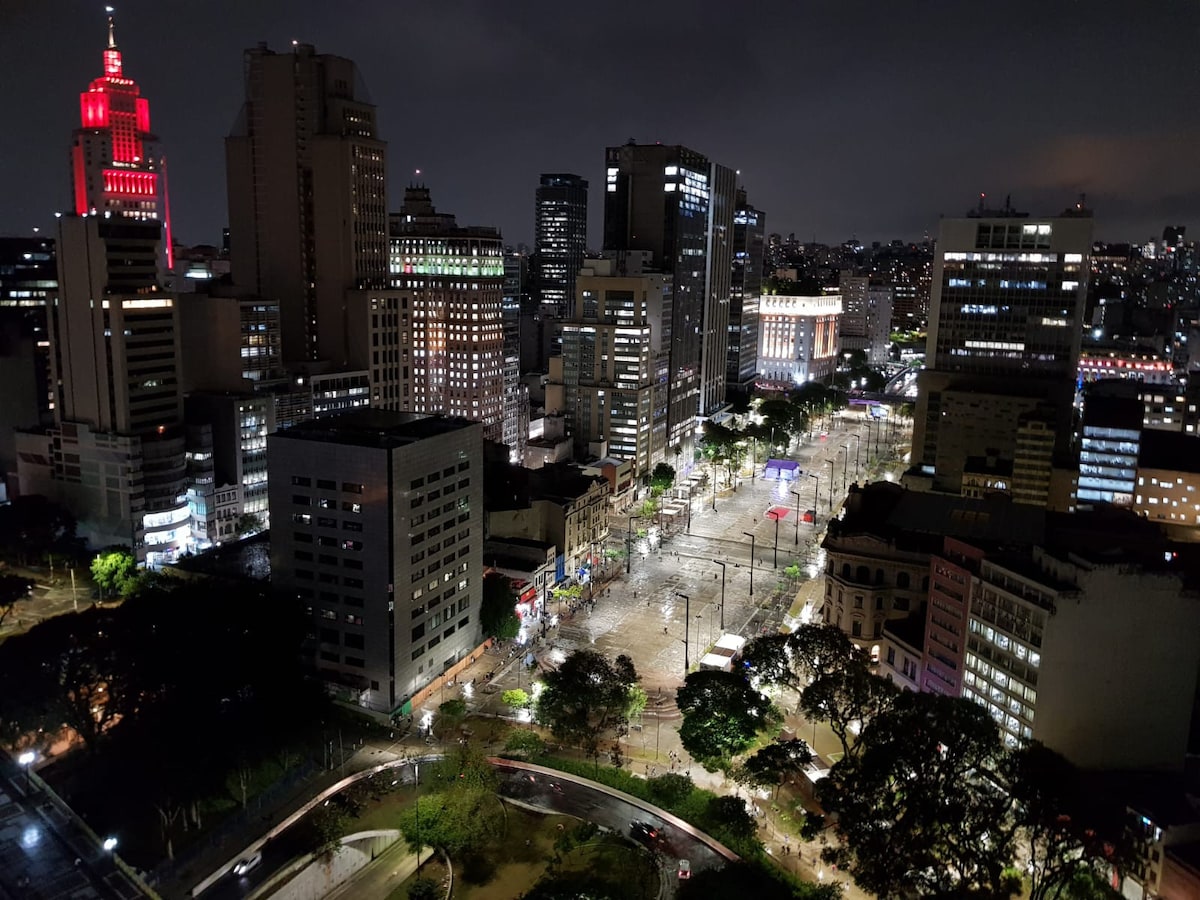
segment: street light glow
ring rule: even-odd
[[[107,852],[113,852],[119,841],[114,837],[111,836],[104,839],[103,844],[103,849]]]
[[[17,758],[20,765],[28,767],[34,762],[36,757],[34,752],[30,751],[25,751]]]

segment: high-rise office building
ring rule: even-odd
[[[372,396],[373,405],[425,414],[444,413],[483,423],[486,439],[504,441],[505,393],[505,358],[503,313],[504,253],[501,234],[494,228],[458,226],[453,215],[437,212],[425,187],[409,186],[400,213],[392,216],[390,250],[391,290],[387,292],[388,308],[380,307],[380,315],[392,316],[390,328],[401,337],[390,345],[385,341],[371,351],[372,382],[384,377],[382,370],[391,369],[399,375],[399,394],[393,398]]]
[[[606,150],[606,175],[604,248],[606,252],[649,251],[653,266],[670,278],[672,296],[667,427],[667,444],[682,446],[686,455],[693,445],[696,416],[709,414],[724,402],[730,277],[732,268],[735,179],[733,171],[710,162],[705,156],[682,146],[640,145],[632,143]]]
[[[752,389],[756,371],[759,334],[759,308],[762,280],[764,249],[765,214],[748,203],[745,190],[739,188],[734,218],[734,238],[729,310],[726,379],[727,391],[737,391],[748,395]]]
[[[842,353],[857,350],[862,350],[871,365],[887,363],[894,292],[892,287],[873,282],[871,277],[843,271],[839,281],[839,291],[844,302],[839,336]]]
[[[74,213],[82,217],[90,212],[160,222],[164,232],[161,249],[167,269],[173,267],[170,217],[167,199],[166,164],[157,139],[150,131],[149,101],[141,96],[138,84],[124,74],[122,54],[117,45],[112,13],[108,16],[108,42],[103,54],[103,75],[93,80],[88,89],[80,95],[80,128],[75,129],[71,157]]]
[[[575,174],[542,174],[535,196],[535,274],[541,312],[559,318],[566,316],[575,294],[574,284],[586,252],[588,181]]]
[[[324,360],[336,367],[347,365],[357,349],[352,345],[357,318],[349,293],[387,286],[388,237],[385,143],[377,137],[375,108],[353,61],[318,52],[309,44],[296,44],[290,53],[278,54],[263,44],[245,52],[245,100],[232,133],[226,139],[227,178],[233,283],[257,296],[279,299],[284,363]]]
[[[479,642],[483,535],[482,429],[464,420],[373,410],[365,410],[296,425],[268,437],[272,584],[293,594],[309,608],[319,671],[346,699],[379,713],[405,712],[408,699],[476,648]]]
[[[1092,219],[1084,209],[1056,218],[1033,219],[1008,210],[941,222],[927,344],[926,369],[921,372],[913,439],[914,469],[905,477],[911,485],[959,493],[964,459],[977,455],[1013,461],[1019,420],[1033,411],[1050,410],[1057,425],[1056,454],[1065,454],[1071,441],[1073,400],[1092,242]]]
[[[625,274],[618,274],[617,260],[588,260],[576,281],[577,296],[574,313],[561,323],[562,355],[551,360],[551,382],[547,386],[547,410],[561,411],[567,419],[577,454],[582,454],[594,443],[607,440],[607,450],[613,457],[634,460],[634,475],[648,475],[656,464],[666,460],[667,418],[667,378],[670,338],[664,327],[671,319],[670,279],[662,274],[641,274],[630,260],[624,261]]]

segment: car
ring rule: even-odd
[[[816,516],[816,509],[807,509],[802,516],[802,523],[811,523],[815,522]]]
[[[690,879],[691,875],[691,867],[689,859],[680,859],[678,862],[678,878],[683,880]]]
[[[233,866],[233,873],[237,876],[242,877],[257,867],[262,862],[262,854],[258,852],[241,859]]]
[[[651,844],[660,838],[660,833],[659,829],[649,823],[640,821],[632,821],[630,825],[631,834],[634,838]]]

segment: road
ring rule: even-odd
[[[680,858],[689,860],[694,871],[720,868],[728,861],[688,830],[669,823],[662,818],[647,812],[640,807],[607,793],[568,781],[557,775],[534,774],[522,770],[500,767],[502,780],[500,795],[523,802],[546,812],[566,814],[603,826],[630,838],[630,822],[635,821],[649,822],[659,830],[661,837],[653,849],[662,867],[664,878],[675,879]]]

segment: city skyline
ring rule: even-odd
[[[683,17],[668,9],[606,8],[606,18],[535,3],[508,10],[470,2],[450,16],[427,4],[399,13],[362,4],[348,14],[320,4],[228,3],[174,9],[135,0],[117,5],[117,38],[129,73],[155,101],[155,129],[170,160],[175,237],[183,243],[217,243],[226,222],[223,143],[240,108],[243,51],[263,40],[285,53],[294,39],[357,61],[379,113],[379,136],[388,142],[392,209],[410,177],[426,182],[466,223],[498,226],[509,243],[533,243],[532,192],[540,172],[570,171],[599,184],[603,149],[629,139],[702,147],[713,160],[737,169],[755,204],[771,211],[771,230],[832,244],[856,235],[862,240],[915,239],[936,231],[939,216],[960,217],[984,191],[990,202],[1052,215],[1084,192],[1097,212],[1098,239],[1143,241],[1170,224],[1190,224],[1200,206],[1200,177],[1178,163],[1200,149],[1195,80],[1183,67],[1200,10],[1189,7],[1156,8],[1134,17],[1111,1],[1065,8],[1023,3],[998,20],[984,9],[958,9],[952,21],[932,10],[878,7],[865,14],[827,3],[808,10],[768,3],[742,22],[719,3],[692,4]],[[0,233],[46,232],[56,211],[71,208],[70,184],[63,171],[75,98],[94,76],[106,41],[103,5],[15,4],[5,13],[12,44],[0,58],[0,82],[21,88],[8,91],[10,116],[33,127],[9,130],[0,142],[0,157],[23,176],[11,185]],[[589,246],[599,249],[601,210],[590,209]],[[682,59],[695,59],[685,91],[677,77]]]

